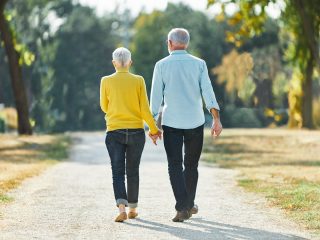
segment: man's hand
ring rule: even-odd
[[[159,129],[158,132],[155,134],[151,134],[149,131],[149,136],[152,140],[155,145],[157,145],[157,143],[158,137],[161,141],[162,137],[162,133]]]
[[[211,129],[211,135],[214,137],[218,137],[222,131],[222,125],[220,121],[220,119],[215,119]]]
[[[210,108],[211,115],[212,113],[213,121],[214,121],[212,125],[211,131],[211,135],[214,137],[218,137],[222,131],[222,125],[220,121],[219,111],[217,109],[213,108],[211,110]]]

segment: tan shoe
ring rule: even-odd
[[[129,219],[133,219],[137,217],[138,215],[138,213],[136,212],[130,212],[129,211],[128,216]]]
[[[197,214],[198,212],[198,207],[199,206],[195,205],[190,209],[190,213],[193,214]]]
[[[127,213],[125,212],[120,213],[117,217],[116,216],[115,222],[122,222],[126,220],[127,220]]]

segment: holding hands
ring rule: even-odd
[[[157,140],[160,139],[161,141],[162,137],[162,133],[159,129],[158,132],[155,134],[151,134],[151,132],[149,132],[149,136],[155,145],[157,145]]]

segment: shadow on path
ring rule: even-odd
[[[183,224],[195,227],[200,228],[199,230],[189,229],[184,227],[180,227],[172,226],[138,218],[134,220],[139,223],[125,222],[127,225],[139,227],[155,231],[168,233],[178,238],[187,240],[212,239],[218,240],[219,239],[224,239],[229,240],[234,239],[241,240],[239,239],[248,240],[270,240],[274,239],[281,240],[302,240],[307,239],[301,237],[288,234],[284,234],[262,230],[255,229],[242,227],[226,224],[205,220],[201,218],[192,218],[191,222],[186,221],[186,222],[180,224]]]

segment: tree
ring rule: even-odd
[[[52,131],[79,130],[90,130],[101,129],[105,124],[99,105],[99,92],[100,80],[104,75],[108,75],[114,73],[114,68],[111,61],[112,57],[112,53],[116,46],[118,40],[112,29],[113,19],[105,18],[99,18],[95,13],[93,9],[79,5],[74,5],[72,10],[63,23],[55,35],[53,43],[55,47],[54,51],[55,55],[51,61],[50,65],[54,70],[51,80],[52,84],[49,94],[52,100],[51,110],[48,113],[55,121]]]
[[[9,0],[0,0],[0,31],[8,59],[9,69],[11,78],[11,82],[17,111],[18,115],[18,130],[19,134],[23,134],[32,135],[32,130],[31,125],[29,119],[29,114],[28,101],[26,92],[24,82],[22,78],[22,71],[20,63],[19,65],[20,57],[19,53],[16,48],[16,41],[13,34],[6,17],[5,11],[5,7],[8,1]]]
[[[302,127],[313,128],[312,111],[312,77],[315,67],[319,68],[320,64],[319,55],[319,42],[320,20],[319,14],[320,10],[320,5],[317,0],[301,1],[303,0],[285,0],[286,5],[281,15],[281,19],[285,29],[289,31],[291,36],[289,46],[287,51],[291,57],[289,60],[294,67],[298,68],[302,75],[300,84],[302,88],[301,104],[302,108],[297,108],[301,113],[302,123]],[[227,32],[227,39],[232,42],[237,46],[241,46],[244,40],[259,34],[263,31],[263,25],[267,18],[267,15],[265,10],[268,4],[277,2],[274,0],[254,0],[250,1],[240,0],[232,0],[227,2],[220,0],[208,0],[208,6],[219,2],[222,6],[222,9],[225,10],[225,6],[230,3],[236,3],[239,8],[228,20],[229,24],[235,27],[234,32]]]
[[[235,100],[239,97],[239,91],[243,89],[253,68],[253,59],[249,53],[245,53],[239,54],[234,48],[231,52],[223,57],[221,65],[214,68],[213,71],[218,77],[217,79],[219,84],[226,83],[226,90],[230,95],[231,100],[231,104],[234,104]]]
[[[52,77],[54,70],[52,66],[52,61],[55,56],[57,42],[55,39],[56,31],[63,22],[69,15],[73,8],[72,0],[62,0],[58,1],[44,0],[30,0],[26,1],[14,0],[10,0],[6,7],[7,12],[12,16],[10,25],[16,34],[19,41],[19,46],[23,46],[24,51],[21,54],[20,60],[23,60],[22,72],[30,105],[29,109],[34,131],[50,131],[53,127],[55,123],[55,119],[52,115],[51,111],[52,97],[49,93],[53,84]],[[4,100],[9,106],[14,104],[10,95],[11,91],[4,92]],[[7,82],[4,78],[3,84],[8,90]],[[0,65],[0,71],[3,71],[4,66]],[[54,18],[54,24],[51,22]],[[33,57],[28,59],[28,56]]]
[[[225,36],[224,31],[228,26],[209,19],[203,12],[196,11],[183,4],[175,4],[169,3],[167,7],[164,11],[154,11],[150,14],[142,13],[136,19],[134,26],[135,35],[133,36],[131,48],[133,53],[133,66],[136,73],[144,76],[149,93],[151,85],[152,74],[155,62],[168,55],[168,51],[166,43],[167,35],[170,30],[175,27],[183,27],[189,30],[191,36],[191,40],[188,49],[189,52],[205,60],[209,70],[219,64],[224,54],[230,50],[230,44],[225,42]],[[224,99],[224,86],[215,85],[215,91],[218,99]],[[210,73],[212,81],[216,77]]]

